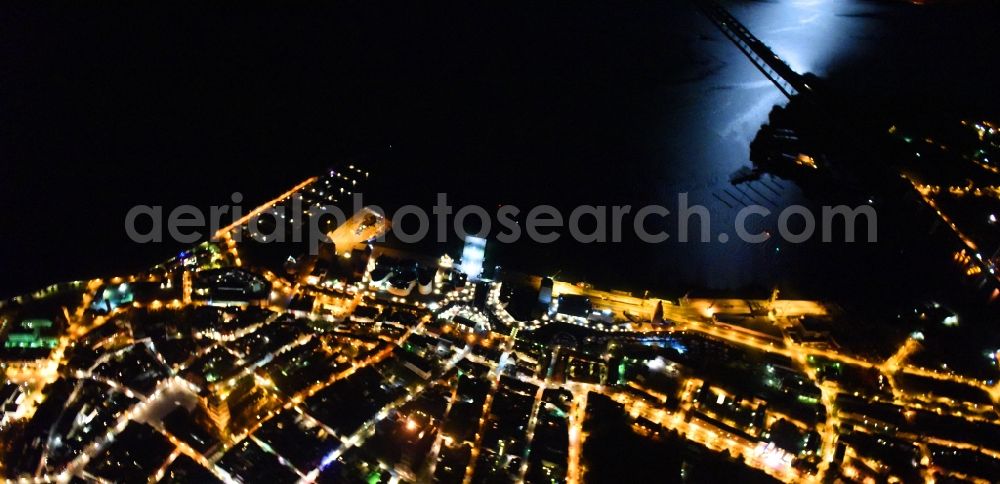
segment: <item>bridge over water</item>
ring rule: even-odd
[[[755,66],[789,99],[796,95],[808,92],[812,90],[801,74],[797,73],[765,44],[755,36],[738,20],[727,10],[716,2],[709,0],[698,1],[699,7],[706,16],[728,39],[732,41]]]

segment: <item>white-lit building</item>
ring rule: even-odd
[[[468,276],[468,280],[473,281],[477,280],[482,273],[485,254],[486,239],[472,236],[468,236],[465,240],[465,245],[463,249],[460,266],[460,270]]]

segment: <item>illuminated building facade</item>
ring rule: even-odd
[[[470,281],[476,281],[482,273],[485,253],[486,240],[483,238],[470,236],[466,237],[461,259],[460,270],[467,275]]]

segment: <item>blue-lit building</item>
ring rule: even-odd
[[[486,239],[478,237],[468,236],[465,240],[465,245],[463,249],[460,266],[460,270],[468,276],[468,280],[473,281],[477,280],[482,273],[485,254]]]

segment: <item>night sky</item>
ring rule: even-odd
[[[11,295],[55,281],[136,270],[176,253],[178,245],[138,246],[125,239],[124,214],[133,204],[219,204],[239,190],[251,201],[265,199],[334,163],[363,158],[378,172],[379,189],[428,202],[439,189],[488,206],[501,203],[635,203],[653,200],[699,176],[725,178],[727,172],[700,174],[695,155],[729,145],[702,141],[687,128],[710,122],[693,118],[692,112],[725,113],[729,105],[702,105],[694,93],[712,91],[710,81],[730,67],[753,73],[687,2],[601,3],[552,3],[418,6],[375,2],[342,2],[334,6],[304,5],[293,9],[252,6],[233,10],[183,4],[153,9],[121,8],[103,11],[68,5],[4,4],[0,75],[0,228],[0,295]],[[870,29],[853,35],[860,44],[823,67],[833,83],[856,87],[859,95],[890,106],[948,106],[958,112],[996,112],[993,23],[985,21],[997,8],[975,5],[935,19],[929,11],[904,10],[891,3],[890,14],[857,15]],[[637,270],[646,283],[663,280],[663,267]],[[730,141],[736,162],[745,164],[745,145]],[[755,12],[754,2],[732,2],[739,12]],[[940,25],[942,30],[925,33],[926,25]],[[642,264],[624,257],[622,264]]]

